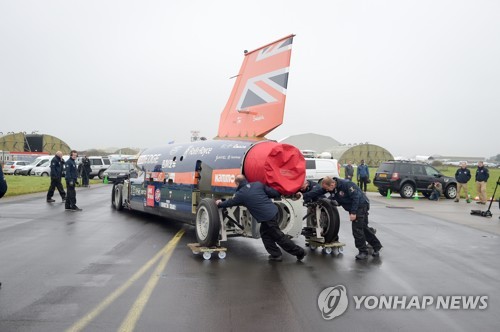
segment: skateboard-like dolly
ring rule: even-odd
[[[204,247],[199,245],[201,244],[197,243],[189,243],[188,246],[191,250],[193,254],[200,254],[200,252],[205,260],[209,260],[214,252],[216,252],[219,258],[219,259],[223,259],[227,256],[226,255],[227,248],[218,246],[210,247]]]
[[[332,254],[334,255],[343,254],[344,249],[342,248],[346,245],[344,243],[338,242],[326,243],[315,241],[311,239],[306,239],[306,242],[311,250],[316,250],[316,248],[322,248],[322,252],[326,254]]]

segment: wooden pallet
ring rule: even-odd
[[[200,246],[200,244],[198,243],[190,243],[186,245],[191,249],[191,250],[193,254],[202,254],[205,260],[209,260],[211,257],[212,253],[217,252],[217,254],[220,259],[224,259],[226,256],[227,248],[219,246],[209,247]]]

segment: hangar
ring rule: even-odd
[[[280,141],[282,143],[292,144],[302,150],[312,150],[316,151],[318,155],[325,153],[329,153],[333,159],[337,159],[340,164],[345,164],[349,161],[351,161],[355,164],[359,164],[361,160],[365,160],[365,163],[370,166],[378,166],[381,162],[394,159],[393,155],[386,149],[380,146],[368,143],[354,144],[342,144],[330,137],[311,133],[303,134],[290,136]]]
[[[19,152],[34,152],[47,153],[51,155],[57,153],[55,152],[60,151],[64,154],[70,154],[71,148],[64,141],[54,136],[43,134],[27,134],[24,132],[13,133],[11,132],[6,135],[0,136],[0,151]]]

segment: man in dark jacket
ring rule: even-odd
[[[345,167],[345,179],[348,180],[352,181],[354,174],[354,169],[350,160],[347,165]]]
[[[47,195],[46,199],[48,203],[52,203],[56,201],[52,198],[54,194],[56,187],[61,197],[63,202],[65,201],[66,197],[66,192],[65,192],[61,182],[63,167],[64,161],[62,158],[62,151],[57,151],[55,156],[52,159],[50,165],[50,171],[51,181]]]
[[[71,150],[70,157],[66,163],[65,173],[65,177],[67,188],[67,197],[65,205],[65,209],[68,211],[83,211],[76,206],[76,191],[75,187],[77,182],[78,176],[77,166],[75,161],[77,157],[77,151]]]
[[[238,186],[234,197],[225,201],[217,200],[216,202],[219,208],[224,208],[241,205],[245,206],[253,217],[260,225],[260,234],[264,245],[269,254],[269,260],[278,261],[282,261],[282,254],[277,244],[290,254],[296,256],[298,260],[302,260],[306,254],[303,248],[297,245],[286,236],[280,229],[278,223],[278,209],[271,199],[281,197],[280,193],[274,189],[259,182],[248,183],[244,175],[237,175],[234,182]]]
[[[457,181],[457,195],[455,200],[453,201],[458,202],[459,202],[460,198],[460,194],[463,188],[465,192],[466,203],[470,203],[471,201],[468,192],[468,182],[471,178],[471,174],[469,168],[468,170],[466,162],[461,162],[460,164],[460,168],[458,168],[455,174],[455,177]]]
[[[368,226],[368,220],[369,200],[359,187],[353,182],[336,178],[332,178],[327,176],[321,181],[321,190],[315,190],[306,198],[313,200],[329,192],[331,194],[330,199],[334,200],[346,210],[349,212],[349,217],[352,224],[352,231],[356,247],[360,253],[356,255],[356,259],[362,260],[367,258],[368,252],[366,241],[372,246],[373,250],[372,256],[379,257],[382,246],[375,234],[375,230]]]
[[[478,161],[478,167],[476,171],[475,179],[476,183],[476,190],[478,194],[479,198],[478,204],[482,204],[485,205],[487,201],[486,186],[487,181],[489,177],[489,172],[482,161]]]
[[[91,168],[90,161],[85,155],[82,160],[81,165],[78,166],[81,167],[81,172],[80,172],[82,179],[82,186],[85,187],[89,187],[89,176],[92,170]]]

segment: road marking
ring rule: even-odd
[[[169,243],[164,253],[164,255],[157,267],[154,271],[132,307],[129,311],[126,317],[122,323],[118,331],[123,332],[129,332],[133,331],[142,313],[144,308],[148,301],[161,276],[161,274],[165,269],[166,264],[169,260],[183,233],[178,236],[176,235]]]
[[[121,286],[117,289],[92,310],[83,317],[73,325],[66,330],[68,332],[72,332],[81,331],[91,322],[105,310],[110,305],[129,288],[140,278],[161,258],[165,256],[170,249],[170,244],[174,242],[176,245],[184,233],[184,230],[180,230],[168,244],[163,248],[151,259],[145,264],[129,279]]]

